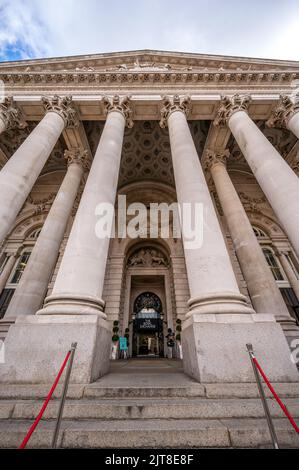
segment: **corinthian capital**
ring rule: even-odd
[[[12,97],[6,97],[0,105],[0,119],[4,122],[6,130],[17,128],[21,129],[26,128],[27,124],[24,119],[21,112],[17,107]]]
[[[113,97],[109,97],[105,96],[102,101],[103,101],[107,114],[114,111],[120,112],[124,117],[126,121],[126,126],[130,128],[133,128],[132,111],[130,105],[130,97],[128,96],[121,97],[118,95],[114,95]]]
[[[225,166],[230,154],[228,149],[208,149],[203,153],[202,164],[204,170],[209,170],[215,165],[220,163],[221,164]]]
[[[87,150],[86,150],[79,148],[73,148],[75,149],[67,150],[64,152],[64,156],[67,162],[68,166],[72,164],[77,164],[81,165],[84,170],[89,170],[90,168],[91,162],[90,162]]]
[[[226,96],[222,97],[220,106],[217,113],[214,123],[215,126],[223,126],[227,125],[228,121],[233,114],[239,111],[243,111],[247,112],[248,106],[251,100],[250,95],[242,95],[236,94],[231,97]]]
[[[161,115],[160,126],[163,128],[167,127],[167,122],[170,114],[176,111],[180,111],[184,113],[187,117],[190,111],[190,104],[191,100],[189,96],[180,97],[179,95],[174,95],[173,97],[167,96],[162,97],[163,105],[161,111]]]
[[[281,95],[279,102],[273,111],[269,119],[267,120],[266,125],[269,127],[287,127],[289,121],[299,110],[299,94],[298,92],[292,100],[291,97]]]
[[[46,112],[55,112],[61,116],[65,123],[65,127],[77,127],[78,123],[78,119],[76,111],[72,105],[72,96],[61,97],[56,95],[53,97],[42,97],[42,103]]]

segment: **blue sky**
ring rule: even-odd
[[[0,0],[0,61],[46,57],[50,57],[143,49],[153,49],[281,59],[299,60],[299,0],[107,0]]]

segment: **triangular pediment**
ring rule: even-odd
[[[1,73],[9,70],[11,72],[24,72],[28,73],[33,72],[59,72],[63,73],[82,72],[114,72],[118,71],[123,72],[127,71],[130,72],[169,72],[174,71],[185,72],[222,72],[279,71],[299,71],[299,62],[293,61],[248,58],[240,57],[174,52],[168,52],[149,50],[108,53],[87,55],[68,57],[26,60],[13,62],[5,62],[0,64]]]

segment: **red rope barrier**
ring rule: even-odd
[[[274,397],[286,416],[297,433],[298,435],[299,433],[299,428],[293,418],[290,414],[287,408],[283,403],[279,397],[263,371],[257,360],[253,354],[252,353],[252,358],[258,369],[264,380]]]
[[[19,448],[20,449],[24,449],[36,428],[38,424],[41,419],[44,412],[54,392],[61,376],[67,363],[71,353],[71,351],[68,351],[68,352],[63,363],[57,376],[52,386],[42,407],[37,417],[32,425],[29,430],[27,434]]]

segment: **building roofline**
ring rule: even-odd
[[[49,57],[43,58],[25,59],[14,61],[6,61],[0,62],[0,66],[6,66],[38,64],[42,64],[52,62],[63,62],[69,60],[81,61],[113,58],[130,56],[149,55],[156,56],[163,55],[175,57],[183,57],[193,59],[214,60],[246,62],[251,61],[257,64],[270,64],[274,65],[299,66],[299,61],[292,60],[278,59],[260,58],[245,56],[237,56],[188,52],[172,51],[165,50],[141,49],[142,50],[119,51],[99,53],[67,56]]]

